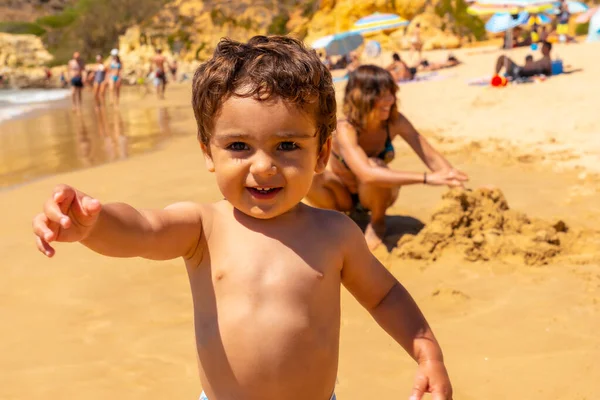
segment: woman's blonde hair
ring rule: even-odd
[[[343,106],[343,111],[348,121],[357,131],[364,130],[369,122],[376,117],[374,110],[376,100],[381,96],[391,93],[394,97],[394,104],[392,105],[388,121],[395,119],[398,115],[398,111],[396,101],[396,94],[399,88],[389,71],[374,65],[364,65],[359,67],[351,73],[345,91]]]

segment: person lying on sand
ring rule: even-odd
[[[349,58],[350,62],[349,63],[346,67],[347,72],[349,73],[353,71],[360,66],[360,60],[358,55],[357,52],[353,51],[349,53]]]
[[[447,60],[443,62],[437,63],[430,63],[427,59],[422,60],[421,65],[419,68],[419,71],[434,71],[442,69],[450,68],[462,64],[453,54],[449,54]]]
[[[386,70],[389,71],[392,76],[396,82],[401,81],[405,81],[413,79],[414,77],[409,68],[406,64],[400,57],[398,53],[394,53],[392,56],[392,63],[386,67]]]
[[[405,116],[398,111],[396,101],[397,85],[390,72],[373,65],[363,65],[350,74],[345,92],[342,117],[339,121],[332,145],[332,156],[326,171],[316,176],[307,197],[308,202],[316,206],[346,212],[361,211],[370,212],[368,225],[365,230],[365,237],[370,248],[374,249],[382,243],[386,229],[386,210],[394,204],[402,186],[418,184],[433,185],[462,186],[469,178],[466,174],[456,169],[419,133]],[[387,166],[395,157],[395,151],[392,142],[397,137],[402,138],[422,160],[431,173],[394,170]]]
[[[331,75],[318,57],[298,40],[280,36],[256,36],[245,43],[221,39],[212,58],[200,66],[194,75],[192,101],[201,147],[208,170],[212,172],[225,199],[212,204],[176,203],[162,209],[138,209],[123,203],[104,204],[81,191],[65,185],[58,186],[32,222],[38,249],[49,258],[55,254],[52,242],[79,242],[99,254],[115,257],[142,257],[155,260],[184,259],[193,298],[196,340],[203,399],[318,400],[335,399],[334,389],[338,367],[341,283],[345,286],[385,331],[418,362],[411,399],[422,399],[426,391],[439,400],[452,400],[452,389],[440,347],[425,318],[407,291],[371,253],[358,226],[342,213],[314,208],[302,203],[315,175],[324,171],[331,151],[331,135],[336,126],[336,100]]]
[[[511,59],[504,55],[499,56],[496,62],[494,73],[498,75],[503,68],[507,75],[516,78],[522,78],[531,77],[539,75],[544,75],[548,76],[552,75],[552,61],[550,53],[552,48],[552,44],[548,42],[544,42],[541,48],[542,58],[532,62],[524,66],[519,66]]]
[[[392,56],[392,63],[386,67],[396,82],[403,82],[410,81],[416,78],[418,71],[425,71],[429,72],[452,67],[460,64],[459,60],[451,54],[450,54],[445,62],[437,63],[430,63],[425,59],[422,60],[418,68],[410,68],[400,57],[398,53],[394,53]]]

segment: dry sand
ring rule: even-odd
[[[468,55],[469,49],[456,54],[467,64],[444,73],[455,75],[445,80],[403,86],[400,95],[402,110],[457,166],[471,174],[470,189],[492,184],[500,188],[511,209],[550,224],[562,219],[572,231],[585,232],[586,245],[575,251],[558,252],[544,262],[529,265],[518,257],[471,261],[461,251],[442,252],[428,260],[406,259],[395,246],[401,235],[429,222],[446,189],[420,186],[405,187],[390,214],[389,251],[381,246],[375,253],[405,285],[425,312],[443,346],[457,399],[598,399],[600,347],[600,246],[597,229],[600,217],[598,169],[600,122],[598,115],[600,45],[557,46],[556,48],[566,62],[584,71],[553,78],[543,83],[496,89],[466,86],[465,79],[489,74],[497,53]],[[186,134],[157,151],[90,169],[66,173],[0,192],[2,223],[0,230],[1,277],[0,282],[0,329],[0,399],[132,399],[197,398],[201,389],[196,374],[190,293],[183,263],[103,258],[78,245],[58,245],[56,258],[47,260],[35,250],[29,223],[56,182],[68,182],[106,202],[123,200],[139,207],[160,207],[179,200],[214,201],[221,197],[211,175],[205,171],[190,113],[173,127]],[[336,390],[339,399],[375,399],[408,397],[415,366],[344,290],[340,368]],[[399,154],[392,167],[419,171],[423,167],[402,141],[395,143]],[[169,105],[188,103],[189,87],[171,91]],[[511,52],[519,60],[525,51]],[[504,211],[491,208],[489,216]],[[444,58],[444,52],[430,56]]]

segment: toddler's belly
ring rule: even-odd
[[[328,399],[334,387],[337,372],[339,333],[339,306],[332,310],[310,310],[307,305],[292,305],[283,300],[279,302],[272,301],[258,306],[244,302],[224,301],[219,307],[218,317],[197,316],[196,332],[202,384],[210,400],[245,399],[273,400],[278,399]]]

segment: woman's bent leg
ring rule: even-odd
[[[351,196],[348,190],[333,172],[327,170],[322,173],[315,176],[311,187],[306,197],[310,204],[316,207],[341,211],[343,212],[351,210],[353,205]]]
[[[370,249],[372,250],[382,243],[386,229],[385,219],[386,211],[397,199],[400,187],[391,188],[379,186],[371,184],[359,184],[359,199],[362,205],[371,211],[370,221],[365,230],[365,237]],[[376,160],[370,161],[380,167],[385,167]]]

